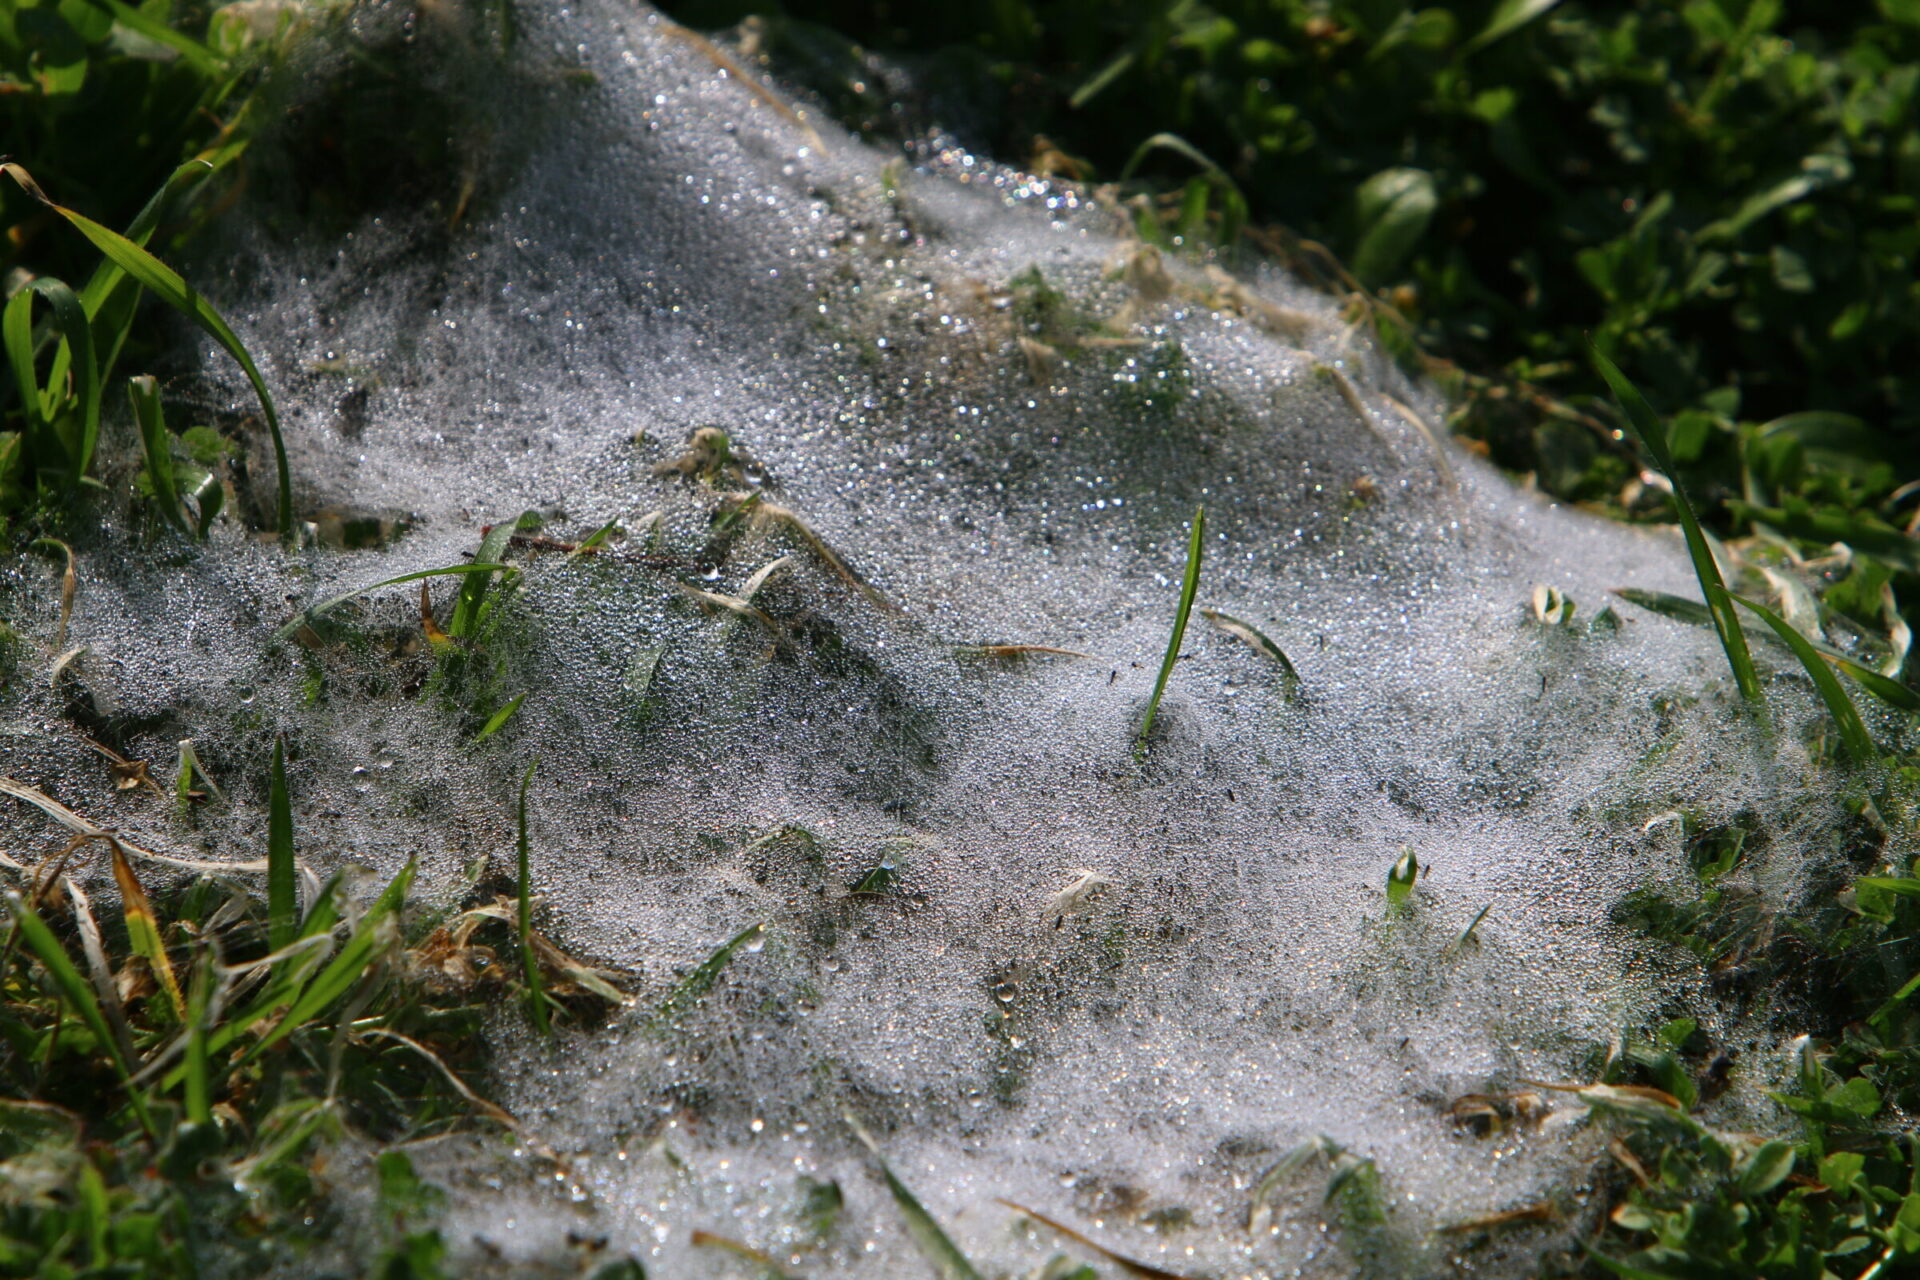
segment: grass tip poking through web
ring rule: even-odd
[[[1197,508],[1193,520],[1183,585],[1175,620],[1166,652],[1135,743],[1135,759],[1144,759],[1155,718],[1167,684],[1179,654],[1197,590],[1204,549],[1205,507]]]
[[[528,791],[537,766],[537,760],[529,764],[524,774],[519,792],[517,811],[517,934],[530,1016],[542,1037],[552,1034],[548,1002],[532,940],[530,853],[527,817]]]
[[[1742,697],[1757,709],[1764,706],[1762,689],[1733,601],[1724,583],[1711,548],[1682,487],[1665,432],[1646,400],[1627,376],[1590,342],[1589,356],[1623,410],[1629,427],[1671,483],[1675,506],[1691,560],[1713,622]]]
[[[842,1115],[856,1136],[872,1155],[913,1240],[941,1280],[982,1280],[980,1274],[930,1213],[895,1174],[882,1155],[878,1143],[850,1111]]]

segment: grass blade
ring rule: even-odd
[[[1857,764],[1870,764],[1878,758],[1878,752],[1865,726],[1847,693],[1822,656],[1805,637],[1783,618],[1766,607],[1736,594],[1730,598],[1760,617],[1794,651],[1838,725],[1847,755]]]
[[[98,434],[100,410],[100,384],[91,328],[82,302],[64,282],[44,276],[27,282],[8,302],[4,319],[4,338],[7,354],[29,421],[65,453],[70,485],[78,482],[90,466]],[[64,339],[43,394],[37,378],[32,337],[32,299],[36,294],[46,299],[52,310],[53,329]],[[78,399],[73,428],[63,436],[57,431],[69,363],[73,371]]]
[[[180,502],[179,490],[173,467],[169,434],[166,429],[156,380],[147,374],[129,379],[128,394],[138,429],[156,501],[168,522],[184,533],[190,530]]]
[[[283,641],[326,614],[346,603],[377,590],[435,576],[488,574],[508,567],[499,563],[477,562],[468,564],[417,571],[381,581],[337,595],[305,610],[273,634],[274,641]]]
[[[211,997],[211,959],[204,953],[195,965],[189,988],[186,1016],[187,1034],[184,1091],[187,1119],[194,1124],[211,1123],[211,1094],[207,1044],[207,1026]]]
[[[518,521],[507,521],[493,526],[484,536],[475,558],[475,567],[483,563],[492,566],[485,572],[469,577],[462,585],[446,632],[454,638],[467,638],[478,625],[483,604],[491,584],[493,567],[505,568],[501,561],[518,526]]]
[[[284,769],[284,739],[276,737],[271,761],[269,787],[268,880],[269,941],[271,949],[277,951],[292,943],[297,937],[298,916],[295,892],[296,878],[290,800]]]
[[[1125,1272],[1142,1280],[1192,1280],[1192,1278],[1130,1257],[1107,1247],[1067,1224],[1031,1208],[1003,1197],[995,1197],[996,1202],[1048,1228],[1113,1263]]]
[[[658,1024],[685,1010],[709,993],[736,951],[760,934],[764,928],[764,922],[756,922],[725,942],[668,994],[651,1021]]]
[[[474,738],[475,743],[484,742],[500,730],[516,714],[527,694],[523,691],[498,710],[486,723]]]
[[[398,910],[415,873],[415,864],[410,861],[357,924],[348,942],[325,968],[300,991],[277,1024],[248,1049],[240,1063],[249,1062],[324,1011],[358,982],[382,948],[387,936],[384,924]],[[245,1020],[235,1017],[210,1039],[209,1049],[221,1049],[250,1022],[267,1012],[257,1002],[255,1018]]]
[[[147,896],[122,848],[117,841],[110,840],[112,871],[121,894],[123,916],[133,951],[142,957],[166,994],[176,1016],[184,1020],[187,1015],[187,1007],[162,939],[156,915]]]
[[[258,397],[275,451],[278,474],[278,531],[284,539],[292,535],[292,508],[289,466],[283,438],[270,393],[249,353],[219,313],[185,282],[183,278],[142,247],[97,222],[52,201],[20,164],[0,162],[0,168],[15,180],[26,193],[71,224],[130,277],[198,325],[238,362]]]
[[[1630,427],[1671,483],[1677,511],[1689,553],[1706,602],[1742,697],[1752,704],[1762,704],[1763,694],[1742,627],[1703,531],[1682,488],[1662,426],[1635,386],[1603,353],[1590,345],[1591,358],[1625,413]]]
[[[1903,711],[1920,714],[1920,693],[1821,641],[1809,640],[1810,646],[1828,662],[1843,671],[1884,702]],[[1648,610],[1676,620],[1704,627],[1712,626],[1711,614],[1698,602],[1665,593],[1629,588],[1615,588],[1613,594]],[[1770,631],[1758,633],[1764,640],[1783,648],[1789,647]]]
[[[931,1215],[886,1163],[875,1140],[850,1113],[844,1118],[871,1153],[915,1243],[943,1280],[982,1280],[978,1272]]]
[[[548,1004],[532,942],[530,852],[527,822],[527,799],[530,786],[537,765],[536,761],[529,765],[523,777],[518,800],[517,873],[518,877],[517,930],[528,1003],[534,1024],[543,1037],[551,1034]]]
[[[1136,742],[1136,757],[1144,756],[1159,704],[1179,653],[1197,589],[1204,546],[1205,513],[1203,506],[1196,509],[1189,545],[1186,569],[1178,609],[1166,652]]]
[[[127,1087],[128,1097],[144,1129],[151,1135],[154,1131],[143,1097],[131,1083],[130,1066],[110,1028],[97,998],[46,924],[17,891],[7,891],[6,901],[22,941],[46,969],[63,998],[86,1025],[109,1056],[117,1075]]]
[[[94,0],[112,13],[117,23],[173,51],[203,80],[217,80],[226,64],[204,45],[176,30],[165,22],[117,0]]]

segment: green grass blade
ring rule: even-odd
[[[226,350],[242,368],[259,399],[275,452],[278,472],[278,532],[284,537],[292,536],[292,509],[289,465],[277,414],[264,380],[243,344],[215,309],[197,294],[178,274],[140,246],[104,226],[47,198],[24,168],[15,163],[0,163],[0,167],[31,196],[66,220],[133,279],[193,321]]]
[[[37,912],[31,908],[17,891],[7,891],[5,899],[22,941],[48,972],[62,997],[92,1032],[98,1044],[108,1055],[116,1073],[126,1087],[130,1101],[144,1129],[152,1135],[153,1126],[142,1095],[131,1081],[131,1071],[95,994]]]
[[[1888,705],[1910,713],[1920,714],[1920,693],[1902,683],[1875,670],[1828,644],[1809,640],[1815,651]],[[1665,593],[1618,587],[1613,594],[1651,611],[1676,620],[1704,627],[1712,626],[1711,614],[1698,602]],[[1770,631],[1758,633],[1763,640],[1782,648],[1787,645]]]
[[[170,448],[171,437],[166,428],[156,379],[143,375],[128,380],[128,393],[139,433],[156,502],[167,521],[185,534],[190,531],[181,503]]]
[[[1136,756],[1144,756],[1157,711],[1180,650],[1196,593],[1204,547],[1205,511],[1203,506],[1196,509],[1189,544],[1186,570],[1176,617],[1167,648],[1136,742]]]
[[[94,340],[99,360],[99,376],[103,387],[109,382],[120,351],[133,322],[141,289],[136,285],[121,295],[117,288],[128,279],[125,272],[109,257],[101,262],[80,294],[81,302],[93,324]],[[234,137],[175,169],[151,197],[124,233],[126,239],[143,248],[154,232],[173,192],[191,178],[204,182],[245,150],[245,138]],[[55,374],[63,370],[56,356]]]
[[[92,0],[111,12],[119,24],[173,51],[203,80],[217,79],[225,69],[225,62],[204,45],[192,39],[160,20],[117,0]]]
[[[381,581],[337,595],[305,610],[273,634],[274,641],[284,641],[306,626],[333,610],[362,596],[381,589],[436,576],[489,574],[508,567],[498,563],[477,562],[468,564],[417,571]]]
[[[402,904],[415,872],[415,864],[410,862],[362,917],[345,946],[296,997],[275,1026],[250,1048],[240,1061],[247,1063],[319,1015],[354,986],[377,958],[388,936],[383,924]],[[231,1040],[216,1035],[214,1049]]]
[[[523,778],[518,799],[517,873],[518,877],[517,930],[528,1003],[536,1028],[543,1037],[551,1034],[548,1005],[531,938],[531,896],[530,851],[527,821],[527,799],[530,786],[538,761],[529,764]]]
[[[474,738],[475,743],[484,742],[500,730],[517,713],[527,694],[523,691],[494,713]]]
[[[37,428],[43,419],[45,407],[40,392],[36,374],[32,336],[32,307],[33,291],[22,287],[7,302],[0,328],[8,361],[21,401],[22,413],[30,428]]]
[[[184,1091],[187,1119],[194,1124],[211,1123],[211,1093],[207,1043],[207,1025],[210,1003],[211,957],[204,953],[196,964],[190,980],[186,1015],[188,1039],[186,1045]]]
[[[1865,726],[1845,689],[1814,646],[1784,619],[1766,607],[1736,594],[1730,598],[1760,617],[1796,654],[1839,727],[1842,742],[1849,757],[1857,764],[1868,764],[1878,759],[1878,752]]]
[[[725,942],[669,993],[650,1021],[655,1024],[663,1022],[692,1006],[710,992],[735,953],[743,946],[760,934],[764,928],[764,922],[758,922],[741,931]]]
[[[1624,411],[1631,428],[1673,486],[1675,504],[1692,563],[1740,693],[1750,703],[1761,704],[1763,694],[1742,627],[1704,533],[1680,483],[1664,430],[1649,405],[1629,379],[1600,351],[1589,344],[1591,358]]]
[[[875,1139],[850,1113],[844,1117],[856,1135],[871,1153],[915,1243],[942,1280],[982,1280],[979,1273],[910,1190],[893,1172],[882,1155]]]
[[[284,767],[284,740],[276,737],[271,761],[269,786],[268,887],[269,937],[271,949],[278,951],[296,940],[298,921],[291,809]]]
[[[447,631],[452,638],[466,638],[476,630],[492,579],[492,569],[470,577],[462,584]],[[475,557],[476,564],[499,565],[518,526],[516,520],[495,524],[485,535]]]
[[[91,328],[82,302],[65,283],[47,276],[29,281],[9,300],[4,321],[4,339],[8,357],[28,418],[56,440],[64,455],[70,483],[77,483],[90,466],[97,441],[100,411],[100,385]],[[43,394],[36,375],[31,317],[33,296],[43,297],[52,309],[53,330],[63,339]],[[77,401],[70,414],[62,414],[68,367],[72,372]],[[56,430],[63,417],[72,424],[64,435]]]

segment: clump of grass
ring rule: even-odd
[[[267,891],[263,900],[224,874],[205,877],[156,901],[133,872],[132,848],[33,789],[10,783],[7,794],[70,820],[75,838],[5,896],[9,940],[0,950],[0,1069],[17,1097],[0,1102],[0,1181],[37,1169],[35,1188],[0,1214],[0,1241],[8,1274],[133,1274],[162,1278],[300,1268],[326,1241],[338,1214],[312,1170],[316,1151],[349,1131],[380,1146],[484,1120],[512,1127],[514,1119],[480,1096],[471,1080],[484,1065],[482,988],[447,975],[478,971],[500,984],[505,966],[464,964],[461,953],[484,950],[473,929],[499,917],[483,912],[410,946],[400,925],[414,868],[407,866],[370,903],[355,909],[343,874],[332,876],[301,913],[294,899],[295,845],[282,748],[270,769]],[[352,1244],[373,1274],[432,1275],[438,1271],[391,1270],[392,1258],[431,1259],[443,1252],[431,1210],[437,1194],[416,1179],[403,1155],[388,1151],[377,1160],[382,1200],[406,1190],[403,1228]],[[103,932],[72,873],[76,854],[105,843],[122,900],[124,933]],[[64,922],[53,905],[62,894],[72,906]],[[541,983],[537,969],[523,969],[523,983]]]
[[[1762,619],[1802,666],[1839,727],[1844,751],[1858,765],[1876,761],[1878,753],[1856,708],[1828,665],[1823,645],[1816,645],[1773,611],[1749,599],[1733,595],[1725,585],[1714,556],[1690,504],[1679,484],[1664,430],[1635,386],[1596,349],[1591,356],[1623,407],[1635,433],[1673,483],[1674,501],[1710,618],[1720,637],[1740,692],[1754,707],[1764,709],[1764,697],[1735,606],[1736,602]],[[1897,706],[1914,701],[1911,690],[1842,656],[1835,663]],[[1639,593],[1640,600],[1658,602],[1646,593]]]
[[[293,537],[293,515],[288,459],[273,400],[264,380],[248,351],[221,315],[173,270],[136,242],[49,198],[23,166],[8,161],[0,166],[30,197],[74,227],[107,258],[117,272],[149,291],[212,337],[240,366],[257,395],[275,453],[278,483],[276,529],[284,539]],[[66,432],[61,440],[70,463],[69,484],[76,485],[85,477],[98,431],[100,369],[95,359],[89,329],[117,278],[117,273],[100,293],[93,308],[86,307],[63,285],[55,292],[51,282],[35,281],[36,290],[49,294],[66,341],[62,351],[77,374],[77,428]],[[24,337],[28,324],[24,291],[8,304],[6,323],[8,353],[23,395],[34,394],[33,362]],[[57,354],[51,384],[58,386],[61,355]],[[42,396],[40,405],[50,428],[53,420]]]
[[[1168,644],[1135,744],[1135,758],[1144,759],[1158,708],[1179,653],[1197,590],[1204,549],[1205,510],[1203,506],[1197,508],[1193,520],[1183,584],[1175,618]]]

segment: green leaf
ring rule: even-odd
[[[1598,348],[1589,344],[1590,357],[1620,404],[1633,431],[1672,484],[1675,504],[1695,572],[1740,692],[1749,703],[1760,704],[1764,695],[1737,615],[1706,537],[1680,484],[1663,429],[1651,409],[1634,385]]]
[[[316,1017],[355,985],[392,939],[383,926],[387,918],[397,912],[416,871],[416,864],[410,861],[359,921],[345,946],[300,992],[274,1026],[248,1049],[239,1062],[247,1063]],[[223,1048],[240,1029],[241,1019],[233,1019],[212,1038],[210,1049]]]
[[[93,0],[111,13],[120,25],[173,51],[204,80],[215,80],[224,73],[225,63],[204,46],[162,21],[117,0]]]
[[[1726,505],[1737,517],[1771,525],[1793,536],[1820,543],[1845,542],[1854,550],[1874,556],[1909,572],[1920,573],[1920,540],[1893,526],[1865,515],[1840,513],[1814,509],[1803,502],[1790,501],[1783,507],[1768,507],[1732,500]]]
[[[1218,610],[1203,608],[1199,611],[1205,619],[1224,632],[1235,637],[1256,651],[1279,665],[1286,679],[1297,682],[1300,678],[1292,663],[1276,643],[1250,624]]]
[[[1196,593],[1204,548],[1205,510],[1203,506],[1196,509],[1189,542],[1186,570],[1174,624],[1163,660],[1136,742],[1136,756],[1144,755],[1160,702],[1178,656]]]
[[[1732,599],[1756,614],[1791,648],[1803,666],[1839,727],[1843,744],[1849,757],[1857,764],[1869,764],[1878,758],[1878,752],[1856,709],[1845,690],[1814,646],[1785,620],[1768,608],[1736,594]]]
[[[1376,173],[1360,185],[1355,195],[1358,234],[1351,261],[1352,273],[1369,286],[1382,284],[1393,278],[1428,228],[1438,204],[1433,175],[1422,169],[1396,166]]]
[[[1847,674],[1884,702],[1905,711],[1920,713],[1920,693],[1874,670],[1822,641],[1810,640],[1810,644],[1827,661]],[[1712,615],[1701,603],[1665,593],[1618,587],[1612,593],[1629,602],[1669,618],[1704,627],[1712,627]],[[1788,649],[1786,643],[1769,630],[1758,633],[1761,639],[1781,649]]]
[[[266,384],[245,347],[217,311],[194,291],[179,275],[139,245],[79,213],[58,204],[46,196],[22,166],[9,162],[0,165],[28,194],[71,224],[133,279],[193,321],[229,353],[242,368],[259,399],[275,451],[279,484],[277,529],[283,537],[291,537],[293,524],[289,465],[276,411]]]
[[[1485,26],[1462,47],[1460,56],[1464,57],[1509,34],[1552,9],[1560,0],[1500,0]]]
[[[1099,71],[1079,86],[1070,97],[1068,106],[1076,110],[1084,106],[1126,72],[1137,59],[1137,50],[1129,47],[1113,58]]]
[[[1790,1175],[1795,1165],[1796,1148],[1788,1142],[1773,1140],[1765,1143],[1754,1151],[1742,1165],[1738,1175],[1742,1191],[1749,1196],[1763,1195],[1776,1187]]]
[[[742,930],[719,947],[663,1000],[651,1021],[656,1025],[687,1009],[710,992],[735,953],[763,931],[765,922],[758,922]]]
[[[1412,893],[1421,870],[1416,853],[1412,846],[1404,846],[1400,856],[1391,867],[1387,878],[1386,893],[1389,909],[1398,908],[1406,902]]]

